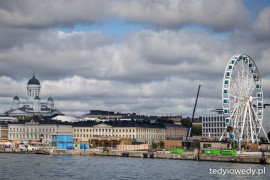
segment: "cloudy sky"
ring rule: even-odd
[[[41,99],[46,100],[51,94],[54,99],[57,109],[68,115],[79,115],[87,113],[91,109],[98,109],[122,112],[134,112],[138,114],[155,115],[176,115],[191,116],[197,91],[198,85],[202,85],[197,108],[197,116],[206,111],[216,108],[221,108],[221,92],[223,75],[227,63],[234,54],[244,53],[250,55],[258,66],[262,79],[265,101],[270,103],[270,2],[266,0],[159,0],[79,0],[75,1],[59,0],[28,0],[20,1],[0,0],[0,113],[10,109],[13,97],[17,94],[21,99],[26,98],[26,85],[34,72],[42,84]]]

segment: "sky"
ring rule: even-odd
[[[196,111],[196,117],[215,108],[222,108],[222,84],[224,72],[229,59],[236,54],[248,54],[255,62],[260,72],[263,87],[265,104],[270,102],[270,0],[264,0],[151,0],[113,0],[109,1],[79,0],[75,1],[57,0],[28,0],[20,1],[0,0],[0,114],[10,109],[13,97],[17,94],[20,99],[25,99],[27,95],[26,87],[28,80],[32,78],[34,72],[41,84],[41,99],[46,100],[51,95],[54,99],[56,108],[67,115],[79,116],[86,113],[91,109],[99,109],[125,113],[130,112],[147,115],[179,115],[191,117],[199,84],[202,84]]]

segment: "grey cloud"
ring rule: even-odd
[[[103,0],[95,1],[90,0],[90,1],[83,0],[77,1],[67,1],[61,0],[55,1],[51,0],[43,1],[30,0],[13,2],[7,0],[1,1],[0,16],[0,23],[6,25],[16,27],[41,28],[50,27],[57,25],[68,26],[73,26],[76,24],[95,23],[104,21],[113,17],[118,18],[122,18],[127,21],[131,22],[144,23],[164,27],[170,27],[170,28],[182,26],[188,24],[197,24],[210,27],[219,31],[224,31],[246,27],[248,24],[248,13],[241,1],[229,0],[220,0],[222,1],[210,0],[206,1],[200,0],[169,0],[156,0],[152,1],[144,0],[131,0],[125,1],[121,0],[107,1]]]
[[[270,7],[266,8],[260,12],[259,16],[256,21],[254,25],[254,29],[255,33],[260,39],[261,40],[265,39],[269,40],[270,36],[270,8],[268,8]]]
[[[67,1],[63,0],[55,1],[51,0],[47,1],[39,1],[33,0],[19,1],[13,2],[7,0],[1,1],[0,17],[0,23],[9,26],[17,27],[40,28],[44,28],[57,25],[72,26],[78,23],[89,23],[94,22],[99,19],[103,17],[103,12],[106,8],[106,1],[88,1],[84,0],[78,1]]]
[[[25,4],[1,1],[0,10],[0,85],[1,112],[10,107],[13,96],[17,93],[20,98],[26,98],[26,84],[34,72],[42,84],[41,98],[46,100],[52,94],[57,108],[65,113],[79,115],[87,112],[91,109],[101,109],[126,112],[134,112],[145,114],[181,114],[190,116],[195,100],[198,85],[202,84],[201,94],[198,103],[197,116],[208,109],[221,107],[221,85],[225,68],[228,61],[233,54],[248,53],[255,61],[263,78],[265,100],[269,100],[270,91],[268,86],[270,74],[268,62],[270,57],[269,40],[261,41],[254,29],[268,29],[264,23],[266,11],[262,11],[253,28],[241,29],[247,25],[248,14],[242,6],[241,1],[203,1],[183,1],[188,4],[178,5],[181,1],[115,1],[109,2],[115,6],[108,10],[109,5],[100,0],[96,6],[93,0],[91,7],[97,9],[88,15],[90,4],[87,4],[79,13],[80,2],[71,8],[69,3],[64,9],[61,4],[65,1],[57,1],[51,9],[47,8],[52,1],[44,1],[44,7],[38,1],[25,1]],[[83,23],[100,22],[113,14],[115,18],[120,17],[130,22],[148,23],[154,26],[169,27],[158,29],[152,28],[128,34],[120,40],[107,37],[98,32],[63,33],[51,27],[68,26]],[[232,30],[239,27],[238,31],[231,31],[227,38],[218,38],[212,35],[212,31],[207,32],[194,30],[176,30],[171,27],[181,26],[188,23],[202,25],[217,30]],[[133,5],[133,9],[125,10]],[[99,11],[100,6],[105,11]],[[221,15],[215,16],[218,11]],[[196,18],[195,14],[201,17]],[[59,10],[59,14],[54,12]],[[89,1],[80,1],[86,3]],[[38,6],[38,10],[34,9]]]
[[[165,27],[174,27],[181,26],[187,24],[197,24],[210,27],[214,29],[222,31],[247,26],[248,22],[248,13],[243,6],[241,1],[235,1],[231,0],[219,1],[212,0],[208,1],[196,0],[175,0],[171,1],[161,0],[149,1],[145,0],[141,1],[114,1],[112,4],[112,11],[115,11],[114,14],[131,21],[148,23],[157,25]]]

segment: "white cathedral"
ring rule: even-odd
[[[4,114],[8,116],[31,116],[36,115],[49,116],[53,116],[59,114],[63,114],[55,108],[53,98],[50,96],[47,101],[41,101],[40,97],[40,93],[41,87],[39,80],[33,74],[33,77],[28,81],[27,88],[27,96],[26,100],[22,101],[20,99],[17,95],[13,98],[12,106],[10,110],[6,111]]]

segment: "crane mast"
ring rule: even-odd
[[[197,102],[198,98],[201,85],[199,85],[198,89],[195,103],[192,115],[192,117],[190,125],[188,128],[186,139],[187,142],[190,138],[190,135],[193,122],[195,112],[197,104]]]

